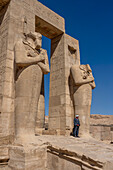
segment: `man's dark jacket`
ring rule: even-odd
[[[77,123],[80,127],[80,123],[79,119],[74,118],[74,126],[77,126]]]

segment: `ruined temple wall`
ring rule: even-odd
[[[65,149],[50,146],[47,150],[47,169],[50,170],[60,170],[64,169],[67,170],[71,169],[82,170],[112,170],[113,167],[112,158],[107,161],[106,156],[104,158],[100,157],[97,162],[97,160],[96,157],[92,154],[91,147],[90,148],[89,154],[87,151],[85,153],[81,152],[76,153],[76,151],[74,151],[74,147],[72,151],[67,149],[63,150]],[[87,155],[88,153],[89,155],[89,156]],[[80,152],[80,147],[79,150]],[[94,152],[94,147],[93,150]],[[83,155],[80,154],[82,153]]]
[[[54,170],[52,169],[57,170],[64,170],[62,169],[66,170],[73,169],[77,170],[81,170],[81,165],[75,161],[75,162],[72,160],[64,157],[56,154],[57,153],[53,153],[53,154],[48,152],[47,161],[48,162],[47,166],[47,170]]]
[[[98,114],[100,115],[96,114],[97,115],[93,114],[91,115],[90,116],[90,132],[91,136],[99,140],[106,141],[110,142],[109,143],[113,141],[112,133],[113,131],[113,122],[112,124],[113,120],[113,115],[102,115]]]
[[[90,132],[91,136],[99,140],[106,141],[110,141],[111,143],[112,139],[112,134],[111,127],[110,126],[102,125],[90,125]]]
[[[34,145],[36,146],[23,147],[19,146],[21,147],[15,146],[17,147],[13,147],[9,150],[10,158],[8,165],[8,170],[17,170],[15,169],[22,170],[48,170],[46,169],[47,165],[47,147],[45,146],[39,146],[41,147]]]
[[[2,103],[3,113],[1,117],[2,123],[2,127],[0,128],[2,131],[2,136],[5,136],[14,135],[14,126],[15,128],[14,121],[14,113],[15,107],[14,109],[15,95],[15,86],[14,79],[15,75],[14,60],[14,46],[17,41],[21,38],[23,37],[23,33],[28,33],[29,31],[33,31],[39,32],[48,37],[48,38],[52,38],[64,32],[65,32],[64,19],[57,14],[52,11],[51,10],[35,0],[11,0],[9,4],[6,6],[8,6],[8,10],[6,10],[6,13],[3,19],[1,26],[5,27],[5,33],[2,34],[3,38],[1,39],[2,43],[0,43],[3,46],[5,41],[5,45],[3,49],[3,47],[0,48],[2,51],[1,55],[2,55],[4,59],[4,63],[1,59],[3,69],[1,70],[5,69],[6,75],[1,77],[5,77],[5,83],[1,86],[5,89],[1,90],[4,94],[4,98]],[[6,21],[7,18],[7,23]],[[6,46],[7,43],[7,48]]]

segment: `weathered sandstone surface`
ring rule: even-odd
[[[39,137],[31,138],[26,138],[20,141],[15,141],[15,143],[13,146],[9,146],[9,154],[10,158],[9,161],[7,157],[5,160],[5,155],[3,160],[1,164],[0,165],[0,170],[6,170],[4,169],[11,170],[25,170],[23,169],[30,170],[39,170],[37,169],[44,170],[63,170],[61,169],[67,170],[71,169],[72,170],[76,169],[77,170],[112,170],[113,164],[113,146],[111,145],[105,144],[94,139],[90,137],[88,138],[78,138],[62,136],[37,136]],[[4,151],[7,152],[6,148]],[[7,162],[4,161],[7,160]]]
[[[113,125],[113,115],[104,115],[94,114],[90,116],[90,124],[93,125]]]
[[[79,41],[65,33],[65,20],[60,16],[36,0],[0,0],[0,170],[67,170],[71,169],[82,170],[113,170],[113,146],[98,141],[108,139],[111,133],[112,129],[111,125],[95,124],[90,124],[90,109],[92,97],[92,91],[95,87],[94,78],[89,64],[85,65],[80,65]],[[47,128],[47,122],[44,127],[45,96],[44,95],[44,74],[47,74],[50,70],[50,84],[49,107],[49,123],[48,130],[43,130]],[[73,121],[77,114],[79,114],[81,123],[80,132],[80,139],[69,136],[73,129]],[[49,71],[48,57],[46,50],[41,48],[42,40],[42,35],[52,40],[51,41],[51,66]],[[94,138],[90,137],[89,131]]]
[[[100,140],[105,141],[111,142],[112,144],[113,140],[113,115],[91,115],[90,118],[90,133],[92,136],[93,137]]]

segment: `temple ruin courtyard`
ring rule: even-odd
[[[90,120],[90,112],[92,97],[92,91],[96,86],[92,70],[89,64],[81,64],[80,60],[79,41],[65,33],[65,20],[60,16],[36,0],[0,0],[0,170],[113,170],[113,147],[112,143],[113,137],[113,126],[112,122],[108,125],[92,122]],[[45,115],[44,75],[50,73],[50,77],[49,112],[47,128],[46,129]],[[77,114],[79,114],[80,120],[80,138],[78,138],[71,136],[73,129],[73,121]],[[50,67],[46,49],[42,49],[42,35],[50,39],[51,41],[51,50]],[[97,116],[99,120],[102,116]]]

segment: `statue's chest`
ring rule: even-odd
[[[31,48],[33,47],[31,47],[25,44],[24,45],[26,52],[30,52],[28,51],[33,52],[35,51]]]

